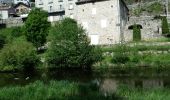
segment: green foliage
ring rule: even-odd
[[[36,45],[36,49],[37,48],[41,46],[44,45],[45,41],[46,43],[46,38],[48,34],[47,35],[48,31],[49,27],[50,27],[50,23],[47,20],[48,15],[47,12],[44,11],[40,9],[37,8],[32,10],[31,11],[28,16],[28,18],[25,23],[24,30],[24,32],[26,36],[28,41],[32,42],[35,47]]]
[[[65,81],[50,81],[49,83],[45,84],[44,83],[40,81],[37,81],[33,83],[22,87],[21,86],[9,87],[5,87],[0,89],[0,100],[112,100],[117,99],[111,96],[106,97],[104,96],[99,92],[92,87],[95,87],[90,84],[91,85],[83,85],[78,83]]]
[[[128,50],[129,49],[125,46],[127,45],[121,44],[116,46],[116,51],[115,49],[116,53],[115,51],[112,59],[112,62],[115,64],[124,64],[128,62],[129,60],[129,58],[127,54]]]
[[[1,51],[0,54],[0,69],[3,70],[22,70],[22,69],[26,70],[33,69],[36,65],[38,61],[38,59],[36,55],[35,49],[32,44],[27,42],[25,39],[26,38],[21,37],[19,38],[18,38],[14,40],[10,43],[9,43],[6,45],[4,47]]]
[[[139,8],[135,8],[137,9],[133,9],[132,12],[135,16],[140,16],[140,14],[141,14],[143,9]]]
[[[168,22],[166,17],[162,17],[162,34],[169,34],[169,29]]]
[[[47,61],[49,64],[49,66],[58,67],[72,67],[85,68],[89,68],[93,63],[98,61],[101,59],[101,55],[100,48],[95,47],[91,45],[89,45],[88,36],[87,38],[85,30],[82,27],[78,26],[77,22],[75,20],[68,18],[65,19],[58,23],[51,29],[49,38],[51,43],[48,52],[47,57]]]
[[[141,39],[141,31],[139,27],[135,24],[133,26],[133,41],[140,41]]]
[[[162,10],[164,9],[162,4],[158,2],[156,2],[152,4],[147,7],[148,12],[151,13],[155,14],[159,14],[164,11]]]
[[[169,88],[158,87],[156,88],[136,88],[125,85],[121,85],[117,90],[116,94],[122,97],[126,98],[126,100],[169,100],[170,98],[169,92],[170,92]]]
[[[22,31],[22,27],[12,27],[10,28],[0,29],[0,36],[2,36],[4,38],[5,42],[5,43],[9,43],[10,42],[14,39],[23,35]]]

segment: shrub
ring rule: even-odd
[[[28,41],[32,42],[35,47],[37,48],[43,45],[44,45],[44,44],[46,41],[46,39],[49,27],[50,27],[50,23],[47,21],[48,13],[40,9],[36,8],[37,9],[34,9],[29,13],[28,18],[25,23],[24,30],[24,32],[26,36]]]
[[[141,39],[141,31],[139,27],[135,24],[134,23],[133,30],[133,41],[140,41]]]
[[[87,38],[86,33],[84,29],[78,25],[76,21],[72,19],[68,18],[66,18],[57,24],[51,29],[49,38],[51,43],[47,54],[47,61],[50,66],[61,67],[67,67],[65,68],[73,67],[84,68],[88,68],[94,63],[97,61],[99,61],[101,57],[101,53],[99,48],[94,47],[93,45],[89,45],[88,36]]]
[[[30,70],[33,69],[36,65],[38,61],[38,59],[36,55],[35,49],[32,44],[27,42],[24,38],[18,38],[14,40],[12,41],[14,42],[6,44],[4,47],[1,51],[0,54],[0,69],[3,70],[8,70],[9,67],[9,70],[24,70],[22,69],[26,70]]]
[[[162,17],[162,34],[169,34],[169,30],[167,18],[166,17]]]

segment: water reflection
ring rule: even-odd
[[[132,87],[151,88],[166,87],[170,87],[170,78],[169,76],[165,77],[138,77],[130,76],[124,77],[126,76],[120,77],[108,77],[110,76],[104,77],[99,75],[91,72],[92,71],[78,71],[78,70],[70,73],[70,71],[61,71],[62,70],[58,71],[50,72],[46,73],[42,73],[40,72],[36,74],[15,73],[0,73],[0,87],[2,87],[12,85],[24,85],[28,84],[37,80],[47,81],[54,80],[66,80],[83,83],[94,83],[100,87],[99,91],[103,91],[106,93],[114,93],[119,85],[121,84],[125,84]]]

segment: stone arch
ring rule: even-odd
[[[143,29],[142,25],[138,24],[136,24],[139,29]],[[132,30],[134,26],[134,25],[131,25],[127,27],[129,28],[127,29]]]

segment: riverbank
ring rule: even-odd
[[[142,88],[138,87],[138,88],[133,87],[129,87],[125,85],[120,85],[117,89],[115,88],[112,89],[116,89],[113,93],[113,91],[109,93],[109,92],[106,87],[104,91],[102,87],[103,86],[96,86],[98,85],[94,82],[93,82],[86,84],[79,83],[75,82],[63,81],[53,81],[45,82],[45,83],[41,81],[37,81],[28,85],[22,86],[6,87],[0,88],[0,100],[169,100],[170,98],[170,93],[169,95],[170,89],[168,88],[161,87],[153,88]]]

